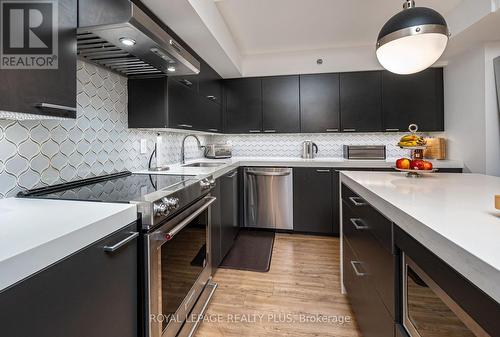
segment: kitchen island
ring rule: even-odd
[[[342,171],[340,175],[341,185],[341,230],[343,262],[343,282],[352,302],[356,302],[354,291],[361,276],[372,281],[374,293],[379,293],[373,298],[387,307],[387,317],[391,317],[400,326],[405,322],[404,299],[407,288],[404,283],[404,276],[407,266],[404,257],[408,254],[408,260],[415,259],[423,270],[432,277],[444,292],[486,329],[494,319],[475,310],[481,306],[496,314],[500,312],[500,253],[498,244],[500,236],[500,212],[494,208],[494,196],[500,192],[500,178],[477,174],[436,174],[414,179],[397,172],[366,172]],[[370,321],[365,326],[370,329]]]

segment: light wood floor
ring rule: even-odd
[[[336,238],[287,234],[276,234],[271,267],[269,273],[261,273],[223,269],[219,269],[214,278],[219,286],[207,310],[206,316],[195,337],[236,336],[285,336],[289,337],[310,336],[360,337],[353,315],[346,297],[340,293],[339,250],[340,240]],[[301,317],[330,319],[330,322],[302,322]],[[334,319],[343,318],[349,316],[351,321],[342,324],[336,323]],[[255,322],[247,321],[255,317]],[[265,316],[260,319],[259,314]]]

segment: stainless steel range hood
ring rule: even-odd
[[[130,77],[170,76],[196,74],[200,72],[200,63],[187,51],[183,48],[158,24],[142,10],[129,0],[79,0],[79,19],[77,37],[78,54],[82,57]]]

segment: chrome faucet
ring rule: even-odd
[[[202,146],[200,141],[198,137],[196,135],[192,134],[189,134],[185,136],[182,141],[181,152],[181,164],[185,164],[185,142],[188,137],[193,137],[195,138],[198,145],[198,147],[200,150],[204,148],[204,146]]]

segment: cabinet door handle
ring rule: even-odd
[[[362,219],[358,218],[350,218],[351,223],[352,223],[357,230],[365,230],[369,228],[364,222]]]
[[[353,128],[346,128],[342,130],[345,132],[354,132],[357,130]]]
[[[360,197],[349,197],[349,199],[352,203],[354,206],[358,207],[367,205],[367,203]]]
[[[215,132],[219,132],[219,130],[217,129],[208,129],[208,131]]]
[[[330,170],[326,169],[317,169],[316,172],[321,173],[330,173]]]
[[[259,133],[262,131],[258,130],[249,130],[250,133]]]
[[[397,128],[386,128],[385,131],[390,132],[397,132],[400,130]]]
[[[327,127],[326,132],[338,132],[339,129],[337,128],[328,128]]]
[[[218,98],[217,97],[212,95],[209,95],[205,97],[208,98],[210,100],[214,101]]]
[[[183,127],[190,128],[194,127],[192,125],[184,124],[179,124],[178,127]]]
[[[194,84],[192,82],[186,79],[181,79],[183,80],[179,80],[179,82],[186,86],[190,87]]]
[[[231,173],[225,176],[228,178],[233,178],[237,175],[237,171]]]
[[[360,272],[357,268],[357,265],[359,265],[363,263],[359,261],[350,261],[352,267],[356,275],[357,276],[362,277],[367,275],[367,273]]]
[[[68,111],[75,112],[78,110],[74,107],[72,107],[54,104],[48,103],[37,103],[35,106],[42,109],[50,109],[63,110]]]
[[[111,246],[104,246],[104,248],[103,248],[105,252],[114,252],[124,246],[128,243],[135,239],[135,238],[139,236],[139,234],[138,232],[134,232],[129,235],[129,236],[115,244]]]
[[[275,130],[264,130],[264,133],[274,133],[277,131]]]

